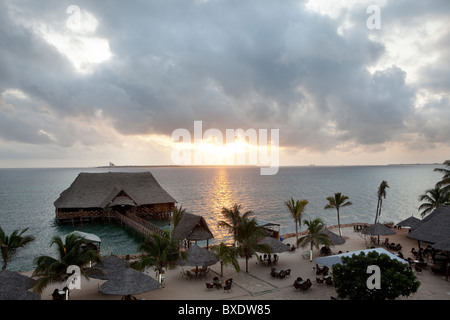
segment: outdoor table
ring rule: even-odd
[[[194,272],[196,277],[198,276],[198,273],[203,269],[197,268],[193,269],[190,271]]]

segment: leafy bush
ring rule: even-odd
[[[408,296],[412,293],[416,292],[420,285],[420,281],[416,281],[416,277],[408,265],[391,258],[385,254],[380,254],[375,251],[370,251],[367,255],[363,252],[358,255],[355,254],[350,257],[342,257],[342,264],[336,264],[332,266],[333,274],[333,278],[338,296],[343,299],[346,298],[353,300],[392,300],[400,296]],[[367,284],[368,277],[371,277],[371,273],[367,273],[367,268],[372,265],[380,267],[380,289],[373,288],[369,288]]]

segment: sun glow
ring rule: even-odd
[[[202,156],[202,164],[211,165],[240,165],[251,164],[251,154],[257,151],[257,147],[242,139],[237,139],[233,142],[223,143],[212,137],[206,139],[192,145],[193,152],[199,152]],[[256,163],[256,158],[254,162]]]

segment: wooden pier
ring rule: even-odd
[[[164,230],[153,224],[133,214],[124,215],[117,212],[114,216],[120,223],[126,225],[141,235],[145,237],[149,234],[154,233],[161,235],[163,234]]]

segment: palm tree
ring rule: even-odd
[[[378,191],[377,196],[378,194],[377,210],[375,220],[374,224],[375,223],[376,223],[378,218],[381,214],[382,200],[384,198],[386,198],[386,188],[389,188],[389,186],[385,180],[383,180],[380,185]]]
[[[223,276],[223,266],[225,265],[232,264],[236,271],[238,272],[240,271],[240,267],[237,258],[237,250],[235,246],[229,246],[222,242],[221,241],[220,245],[215,245],[211,247],[211,250],[215,252],[217,257],[220,259],[221,265],[221,276]]]
[[[441,188],[437,186],[435,188],[426,190],[425,193],[419,196],[419,201],[426,201],[420,205],[418,210],[421,211],[421,216],[422,218],[433,211],[433,210],[442,205],[450,204],[450,192],[446,191],[445,188]]]
[[[3,261],[2,270],[6,269],[7,266],[12,257],[16,255],[18,249],[24,247],[29,243],[35,240],[34,236],[28,235],[30,236],[21,236],[30,228],[26,228],[19,232],[19,230],[16,230],[8,237],[0,226],[0,249]]]
[[[296,238],[298,242],[298,226],[299,226],[301,230],[301,221],[302,215],[308,203],[308,200],[300,200],[294,201],[294,198],[293,200],[292,196],[290,200],[285,202],[285,204],[289,210],[295,222],[296,232]]]
[[[34,277],[40,277],[35,283],[33,287],[33,291],[40,293],[51,283],[67,280],[68,277],[67,270],[69,266],[74,265],[80,267],[81,274],[86,278],[88,277],[83,267],[87,263],[100,261],[100,257],[97,251],[90,246],[86,246],[87,242],[84,238],[74,234],[66,235],[64,242],[61,237],[55,235],[52,239],[51,246],[56,245],[59,259],[48,256],[41,256],[36,258],[34,262],[37,266],[32,275]]]
[[[179,209],[176,205],[172,213],[172,233],[176,228],[177,226],[182,217],[182,216],[186,211],[186,209],[182,208],[182,205],[180,205]]]
[[[307,228],[308,233],[300,238],[297,242],[298,247],[300,245],[303,247],[310,243],[310,261],[312,261],[312,255],[313,247],[319,248],[319,244],[323,244],[328,245],[330,244],[327,234],[319,233],[325,229],[325,225],[320,218],[317,218],[313,220],[304,220],[304,224],[308,227]]]
[[[233,235],[234,240],[236,243],[237,231],[238,229],[241,221],[250,217],[254,215],[253,211],[247,211],[241,215],[240,211],[241,205],[236,204],[231,208],[229,208],[223,207],[221,211],[222,215],[224,216],[225,220],[223,220],[218,223],[219,227],[224,227],[229,229],[229,230]]]
[[[435,185],[438,187],[444,187],[444,189],[447,193],[448,192],[450,191],[450,160],[446,160],[443,164],[449,168],[435,168],[434,171],[437,172],[443,173],[444,175],[441,181],[440,181]]]
[[[141,244],[138,249],[145,252],[141,257],[140,260],[132,264],[132,267],[138,270],[143,270],[149,266],[153,266],[155,271],[162,275],[165,269],[174,267],[179,259],[186,259],[186,254],[184,251],[180,251],[179,241],[170,237],[170,233],[166,230],[162,235],[155,233],[149,234]]]
[[[339,211],[341,207],[349,206],[353,204],[349,201],[346,201],[350,198],[349,197],[341,194],[342,193],[336,193],[335,192],[334,197],[327,197],[328,202],[330,202],[323,208],[326,209],[333,209],[333,208],[337,210],[338,227],[339,231],[339,235],[342,236],[342,233],[340,225],[340,218]]]
[[[238,245],[237,250],[238,254],[246,259],[246,271],[248,274],[248,259],[252,257],[256,252],[271,253],[271,248],[266,244],[262,244],[257,241],[262,238],[266,235],[266,231],[258,225],[255,219],[243,218],[240,222],[237,230],[236,237]],[[259,259],[258,254],[256,259]]]

